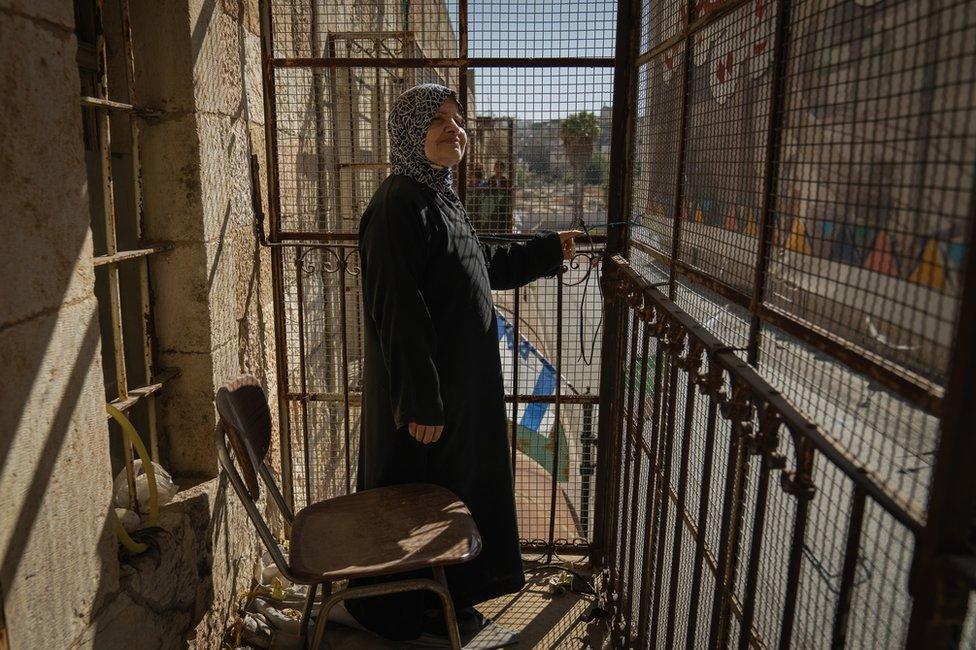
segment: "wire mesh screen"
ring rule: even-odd
[[[525,550],[547,554],[586,548],[592,538],[596,514],[596,463],[602,300],[598,272],[592,264],[600,252],[606,227],[616,18],[616,2],[502,2],[270,0],[265,17],[269,77],[265,80],[273,122],[274,188],[278,200],[271,228],[279,246],[281,327],[284,336],[278,345],[287,410],[285,431],[295,505],[345,493],[355,487],[362,392],[362,313],[357,243],[359,220],[375,189],[390,173],[386,123],[393,99],[416,83],[443,83],[462,94],[469,145],[455,186],[479,235],[490,244],[518,240],[539,231],[585,227],[578,254],[558,277],[543,279],[518,291],[499,291],[494,294],[521,536]]]
[[[639,278],[621,288],[635,316],[654,323],[680,309],[653,333],[659,344],[651,367],[664,365],[662,380],[643,419],[629,403],[624,407],[637,422],[620,436],[645,440],[652,469],[649,501],[629,507],[621,480],[615,517],[621,522],[647,514],[652,528],[647,549],[664,546],[667,552],[641,560],[649,588],[631,595],[626,545],[617,543],[621,635],[641,648],[731,642],[747,645],[894,647],[905,643],[913,607],[907,586],[916,538],[923,524],[939,437],[939,421],[964,283],[963,264],[971,234],[976,144],[976,19],[965,1],[662,0],[641,3],[632,119],[634,146],[627,273]],[[717,393],[686,360],[691,348],[667,348],[673,331],[719,348],[725,383]],[[762,416],[782,397],[798,420],[784,427]],[[679,427],[690,411],[685,379],[700,385],[686,432]],[[626,616],[643,608],[649,612],[631,623]],[[754,367],[763,381],[742,379]],[[736,414],[737,398],[753,405]]]
[[[976,125],[970,117],[976,103],[974,19],[964,2],[792,2],[780,61],[774,61],[779,2],[694,2],[690,15],[684,2],[645,2],[635,119],[637,161],[633,178],[633,248],[660,260],[672,275],[676,301],[744,354],[874,472],[882,474],[903,497],[923,506],[936,433],[935,411],[943,388],[962,282],[961,271],[976,157]],[[758,321],[750,322],[750,304],[756,298]]]

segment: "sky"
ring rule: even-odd
[[[469,55],[473,57],[610,57],[614,55],[616,13],[616,0],[468,0]],[[611,67],[586,68],[478,68],[475,72],[476,103],[478,115],[508,116],[530,120],[546,120],[559,118],[584,110],[598,113],[601,106],[610,106],[612,98],[613,72]],[[447,4],[455,30],[457,30],[457,0],[448,0]]]

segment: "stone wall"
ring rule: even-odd
[[[0,171],[4,179],[0,205],[6,241],[0,260],[0,277],[7,289],[0,304],[0,361],[5,369],[0,405],[0,592],[11,648],[217,646],[237,596],[250,585],[258,543],[237,499],[219,479],[212,437],[216,416],[212,401],[217,386],[242,371],[261,377],[276,413],[270,255],[256,244],[252,229],[250,152],[265,163],[257,0],[194,0],[131,3],[136,65],[136,104],[157,111],[141,124],[146,240],[173,242],[172,251],[154,256],[150,261],[158,368],[177,367],[181,374],[165,386],[158,399],[162,462],[188,487],[161,514],[160,550],[120,567],[109,517],[112,472],[109,454],[82,133],[72,0],[0,0],[0,48],[7,63],[0,81]]]
[[[1,0],[0,5],[0,57],[5,62],[0,78],[0,178],[0,214],[4,235],[0,272],[4,289],[0,305],[0,469],[0,579],[10,643],[13,648],[65,648],[84,631],[93,610],[118,586],[115,540],[107,519],[112,491],[104,399],[83,144],[72,2],[66,1]]]

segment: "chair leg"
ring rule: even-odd
[[[312,641],[311,650],[318,650],[324,636],[328,620],[329,613],[336,604],[347,597],[347,590],[342,590],[325,598],[320,608]]]
[[[318,584],[313,584],[308,586],[308,592],[302,615],[300,632],[303,644],[307,649],[308,645],[308,627],[314,603],[315,596],[318,588]]]
[[[324,599],[319,612],[311,645],[311,650],[318,650],[325,634],[329,613],[336,604],[343,600],[425,589],[432,591],[440,597],[445,614],[450,642],[452,650],[461,650],[460,638],[453,603],[447,586],[446,577],[442,568],[434,568],[435,581],[428,579],[408,579],[389,583],[349,588],[330,595]]]
[[[460,636],[458,625],[457,617],[449,590],[445,572],[443,566],[437,566],[433,568],[434,578],[442,589],[436,589],[435,592],[440,596],[445,619],[445,623],[453,650],[461,650]]]

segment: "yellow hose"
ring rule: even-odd
[[[129,443],[134,446],[139,457],[146,475],[148,484],[150,505],[148,525],[153,526],[158,525],[158,493],[153,464],[146,448],[130,421],[121,411],[110,405],[106,405],[107,411],[120,426]],[[113,507],[112,511],[115,522],[115,531],[120,541],[127,550],[134,553],[144,552],[148,547],[147,545],[133,540],[125,530],[118,518]]]

